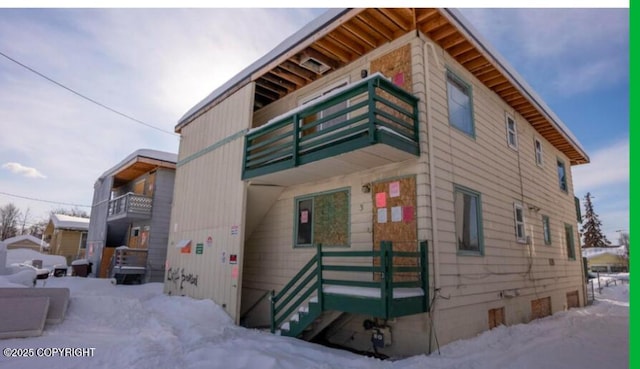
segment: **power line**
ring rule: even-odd
[[[78,204],[72,203],[60,202],[48,200],[41,199],[24,196],[8,193],[0,191],[0,194],[12,197],[41,202],[50,203],[60,205],[65,205],[69,206],[82,207],[90,208],[93,206],[89,205]]]
[[[73,89],[62,84],[26,65],[0,51],[0,55],[35,74],[60,87],[80,97],[105,109],[121,116],[130,120],[134,122],[159,131],[165,133],[175,136],[179,136],[173,132],[165,130],[137,119],[119,111],[95,100],[74,90]]]

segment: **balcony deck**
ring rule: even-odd
[[[107,222],[113,222],[121,220],[139,220],[150,219],[152,214],[152,208],[153,202],[151,197],[139,195],[130,192],[126,194],[115,198],[109,201],[107,217]]]
[[[243,178],[261,182],[288,185],[371,168],[390,163],[403,161],[419,155],[418,117],[417,98],[393,84],[380,75],[374,75],[323,97],[274,119],[248,133],[245,138]]]

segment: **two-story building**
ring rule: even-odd
[[[96,277],[107,278],[116,277],[122,282],[131,276],[135,282],[149,281],[154,282],[162,281],[164,276],[169,228],[169,221],[174,185],[176,154],[146,149],[140,149],[129,155],[116,165],[101,175],[94,184],[94,193],[87,241],[88,247],[87,257],[93,264],[92,272]],[[116,255],[119,247],[123,255]],[[129,254],[128,263],[126,259],[125,253]]]
[[[166,293],[211,299],[223,307],[238,324],[254,327],[270,327],[273,333],[326,341],[360,350],[400,355],[432,352],[436,345],[475,335],[498,325],[520,323],[584,304],[584,284],[570,166],[590,161],[578,140],[515,70],[453,9],[332,9],[302,29],[213,92],[184,115],[175,128],[181,135],[167,255]]]
[[[67,261],[67,265],[71,265],[71,262],[76,259],[84,259],[86,255],[87,234],[89,226],[90,219],[62,214],[55,213],[50,215],[50,219],[43,233],[43,237],[49,244],[49,254],[64,256]]]

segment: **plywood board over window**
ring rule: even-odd
[[[532,320],[552,315],[551,304],[551,300],[549,296],[544,298],[537,299],[531,301],[531,318]]]
[[[370,66],[370,73],[373,74],[379,72],[391,79],[394,84],[408,92],[412,92],[412,81],[411,52],[410,45],[407,44],[371,61]]]
[[[567,304],[567,308],[576,308],[580,307],[579,299],[579,295],[578,290],[566,293]]]
[[[500,325],[505,325],[505,314],[504,307],[500,307],[502,308],[496,308],[488,310],[489,329],[492,329]]]
[[[371,188],[373,207],[373,250],[380,250],[380,241],[391,241],[393,250],[414,252],[418,250],[416,214],[416,176],[412,176],[373,183]],[[418,266],[418,260],[414,258],[397,258],[393,261],[395,265]],[[417,276],[413,273],[396,273],[393,277],[394,281],[415,280]],[[379,265],[379,258],[374,258],[374,265]],[[380,217],[380,212],[384,212],[387,217]],[[384,195],[384,202],[380,201]]]

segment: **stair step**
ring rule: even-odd
[[[314,303],[318,303],[318,298],[317,296],[313,296],[309,301],[309,302]]]
[[[300,314],[298,313],[294,314],[291,318],[290,321],[299,322],[300,318]]]
[[[298,311],[301,313],[309,313],[309,307],[307,306],[301,306]]]
[[[280,328],[281,328],[282,331],[289,331],[290,329],[290,322],[286,322],[282,324]]]
[[[282,335],[282,331],[279,329],[274,332],[274,334],[278,336],[281,336]]]

